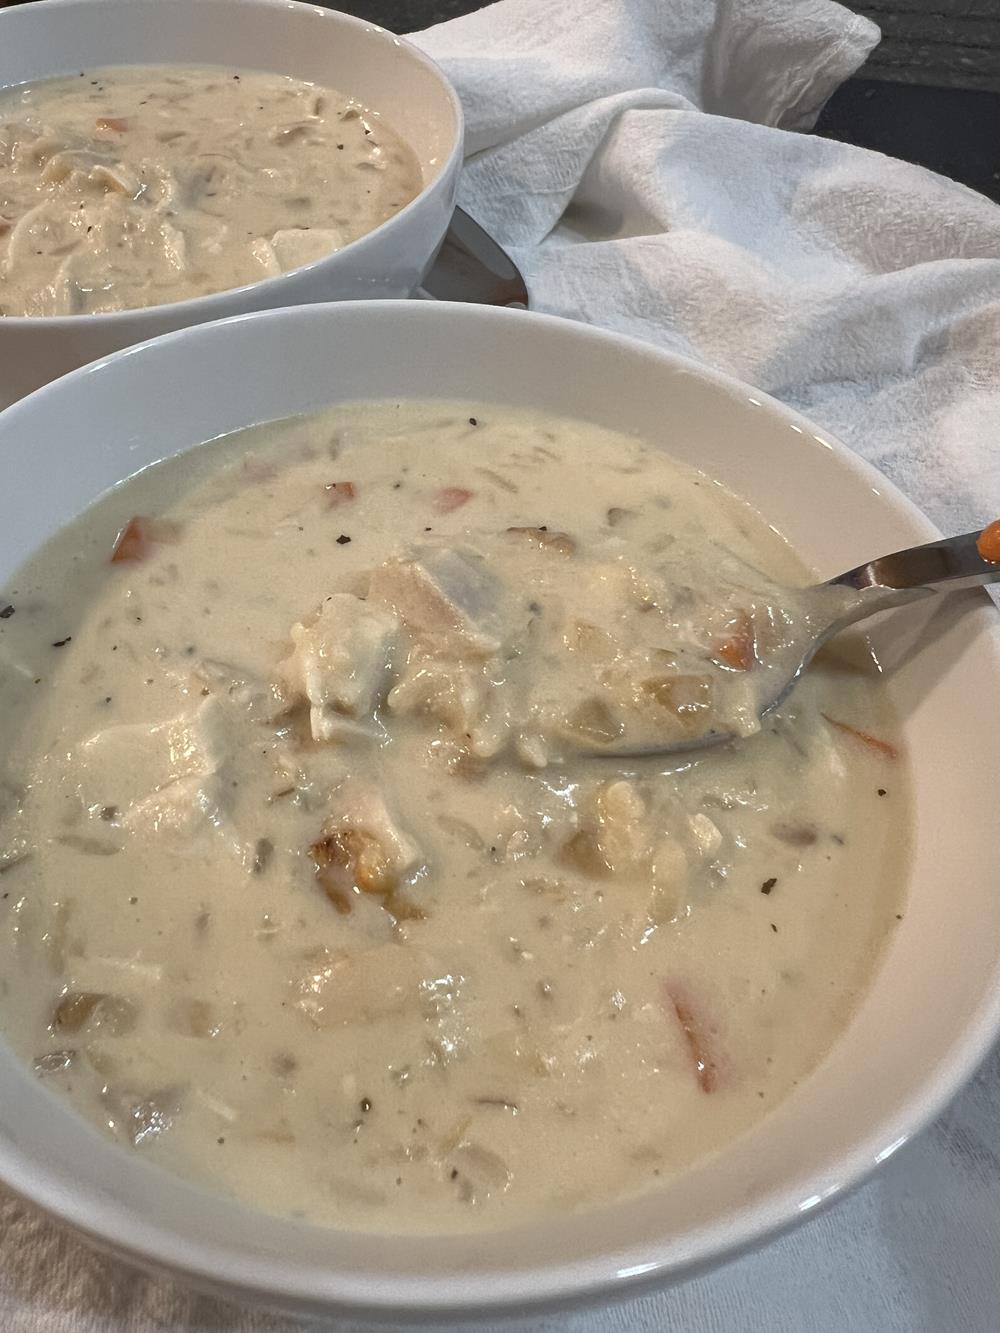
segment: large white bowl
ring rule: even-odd
[[[249,311],[317,301],[404,297],[413,293],[433,261],[451,217],[462,153],[463,121],[458,98],[438,67],[412,45],[374,25],[328,9],[291,0],[42,0],[0,12],[0,89],[104,65],[174,63],[220,65],[279,73],[331,86],[383,114],[416,153],[425,183],[417,198],[381,226],[332,255],[273,278],[191,300],[106,314],[46,317],[0,317],[0,409],[48,381],[102,355],[172,330]]]
[[[0,1046],[0,1179],[97,1240],[217,1290],[301,1310],[415,1316],[439,1323],[451,1313],[569,1303],[686,1274],[786,1226],[852,1185],[937,1114],[984,1054],[1000,1023],[1000,901],[995,806],[1000,780],[1000,654],[994,609],[983,595],[895,613],[872,631],[905,725],[912,762],[916,833],[908,905],[854,1021],[822,1065],[774,1113],[715,1157],[640,1199],[494,1235],[438,1239],[351,1235],[261,1216],[167,1176],[97,1135]],[[930,524],[878,474],[806,420],[735,381],[645,345],[557,319],[481,307],[379,302],[297,307],[185,330],[79,370],[0,414],[0,455],[7,484],[0,493],[0,583],[46,537],[119,479],[152,461],[246,424],[354,398],[459,397],[481,403],[524,404],[635,432],[715,476],[749,499],[824,573],[839,571],[876,554],[936,536]]]

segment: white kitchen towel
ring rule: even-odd
[[[878,36],[872,24],[825,0],[506,0],[476,14],[429,30],[416,38],[456,82],[468,113],[470,152],[459,199],[509,250],[528,280],[534,307],[639,335],[727,370],[808,413],[884,470],[944,528],[958,531],[1000,511],[1000,209],[982,196],[919,168],[805,133],[831,91],[859,65]]]
[[[971,191],[884,157],[803,135],[830,93],[860,65],[879,34],[871,24],[828,0],[504,0],[482,12],[419,34],[418,42],[442,63],[461,93],[469,120],[469,154],[461,202],[508,247],[527,276],[535,307],[638,334],[734,373],[801,408],[887,471],[944,528],[958,531],[1000,512],[1000,211]],[[760,1251],[666,1292],[594,1311],[507,1323],[497,1328],[547,1333],[996,1333],[1000,1326],[1000,1058],[995,1057],[943,1118],[850,1197]],[[196,1296],[91,1252],[9,1197],[0,1202],[0,1333],[290,1333],[298,1324]],[[329,1325],[339,1333],[355,1333],[351,1321]]]

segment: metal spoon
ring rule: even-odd
[[[820,609],[824,590],[841,587],[858,590],[859,596],[850,608],[825,624],[808,615],[811,623],[782,655],[781,670],[771,668],[757,710],[761,718],[783,702],[820,648],[843,629],[886,609],[931,595],[937,590],[952,591],[1000,581],[1000,521],[986,529],[908,549],[877,558],[804,592],[815,593]],[[626,736],[607,746],[593,746],[592,753],[615,757],[666,754],[705,748],[737,739],[735,733],[714,729],[708,724],[703,732],[688,733],[682,739],[658,740],[653,734]],[[725,676],[722,672],[716,688],[725,689]],[[997,556],[996,561],[984,557],[983,549]]]
[[[529,299],[525,282],[516,266],[499,244],[472,218],[460,208],[455,207],[448,232],[432,268],[424,280],[423,291],[433,299],[527,308]]]

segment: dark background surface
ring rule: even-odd
[[[819,119],[815,133],[922,165],[964,183],[1000,202],[1000,0],[848,0],[849,6],[873,19],[882,29],[883,39],[859,74],[835,93]],[[487,0],[320,0],[403,34],[482,8]],[[1,8],[20,0],[0,0]]]
[[[819,119],[817,134],[872,149],[922,165],[969,185],[1000,203],[1000,0],[861,0],[848,6],[874,19],[883,30],[883,39],[863,69],[833,96]],[[337,0],[336,7],[405,34],[482,7],[485,0]]]

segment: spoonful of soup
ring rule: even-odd
[[[561,694],[571,707],[559,709],[554,698],[537,702],[532,710],[546,732],[567,750],[619,758],[700,749],[750,735],[760,729],[760,721],[786,698],[819,649],[845,628],[886,609],[935,594],[1000,581],[1000,519],[982,530],[904,550],[872,560],[817,586],[788,590],[764,583],[755,592],[752,578],[731,579],[723,598],[724,609],[685,606],[684,589],[651,586],[638,620],[651,619],[653,632],[609,654],[610,643],[596,643],[586,695],[574,686],[573,663],[561,679]],[[585,656],[577,648],[578,666],[585,669]]]

